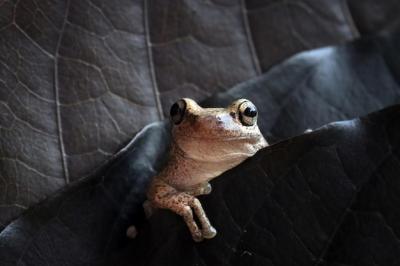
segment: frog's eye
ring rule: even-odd
[[[186,108],[186,104],[185,100],[181,99],[182,100],[179,100],[172,105],[170,111],[170,116],[173,123],[177,125],[178,124],[182,122],[185,112]]]
[[[238,108],[239,114],[239,118],[241,123],[246,126],[252,126],[256,124],[257,120],[257,113],[258,115],[257,109],[253,103],[249,101],[245,101],[241,103]]]

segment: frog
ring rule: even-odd
[[[164,167],[157,175],[153,177],[146,194],[147,198],[143,205],[147,217],[151,216],[155,209],[167,209],[172,211],[183,218],[191,234],[192,239],[196,242],[215,237],[217,233],[216,229],[212,226],[197,196],[210,194],[212,190],[210,181],[219,176],[226,171],[238,165],[264,147],[269,146],[257,124],[258,111],[255,105],[247,99],[238,99],[234,101],[225,108],[203,108],[192,99],[188,98],[181,98],[170,107],[171,133],[171,144],[167,161]]]

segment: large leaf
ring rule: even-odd
[[[5,265],[23,264],[28,265],[56,264],[79,265],[161,264],[186,265],[194,264],[283,265],[340,262],[362,266],[360,254],[375,247],[374,260],[368,260],[383,266],[386,255],[379,252],[373,244],[396,251],[396,241],[387,233],[377,242],[365,242],[363,237],[378,236],[379,221],[367,224],[371,220],[351,219],[350,209],[366,209],[389,217],[390,226],[396,227],[396,208],[397,204],[395,179],[388,179],[394,192],[385,195],[382,176],[394,177],[399,174],[398,159],[400,139],[400,107],[396,106],[363,119],[333,124],[312,133],[290,139],[265,149],[246,162],[215,180],[213,193],[201,199],[211,220],[219,231],[217,238],[198,244],[194,244],[181,219],[170,212],[160,211],[148,222],[144,222],[140,205],[144,198],[145,189],[151,177],[162,165],[169,139],[167,124],[155,124],[142,131],[128,147],[115,156],[115,161],[86,180],[66,189],[43,203],[33,208],[6,228],[0,235],[0,264]],[[397,50],[398,38],[379,38],[330,49],[330,54],[324,49],[311,53],[304,53],[289,60],[264,77],[255,79],[216,97],[214,103],[222,104],[232,97],[253,97],[260,110],[259,121],[264,131],[276,139],[300,132],[312,123],[313,127],[330,119],[335,120],[399,101]],[[337,93],[331,93],[330,101],[320,101],[314,96],[314,110],[301,113],[301,99],[307,101],[303,93],[288,98],[294,100],[280,108],[265,109],[274,103],[272,95],[284,94],[288,88],[296,87],[306,77],[311,92],[328,91],[331,78],[318,78],[327,65],[314,63],[324,61],[326,57],[328,62],[343,62],[331,66],[330,71],[337,77],[336,81],[345,80],[344,89],[337,85]],[[138,239],[129,242],[125,236],[125,230],[130,223],[136,223],[141,230]],[[346,101],[346,95],[356,96],[351,105],[342,104],[346,112],[332,111],[331,102]],[[269,130],[270,116],[279,117],[279,113],[287,113],[287,124],[275,123],[276,130]],[[372,75],[376,78],[363,86],[350,86],[345,84],[358,84]],[[281,86],[265,88],[271,78],[279,81]],[[371,197],[375,199],[388,198],[378,204],[367,200]],[[289,114],[298,115],[298,119],[288,120]],[[304,76],[311,64],[315,70]],[[359,227],[357,221],[363,221],[363,227]],[[355,71],[347,74],[352,65]],[[369,94],[375,95],[374,102]]]
[[[400,172],[400,106],[398,105],[364,118],[331,124],[313,132],[277,144],[264,149],[241,165],[227,172],[213,182],[214,192],[210,195],[202,198],[203,205],[212,222],[219,231],[217,237],[199,244],[193,241],[181,218],[167,211],[159,210],[141,230],[137,239],[127,242],[124,232],[130,222],[140,223],[143,215],[140,207],[149,178],[154,174],[154,165],[165,152],[167,135],[164,125],[157,124],[146,128],[106,171],[82,182],[34,208],[23,217],[9,225],[0,235],[0,261],[2,265],[183,265],[295,265],[327,264],[339,262],[349,265],[393,265],[400,248],[395,230],[399,230],[399,217],[397,213],[399,186],[397,178]],[[373,260],[363,255],[368,251]]]
[[[400,170],[400,105],[393,107],[361,119],[330,124],[314,132],[279,143],[263,150],[238,167],[224,174],[212,183],[214,192],[202,199],[206,212],[219,232],[215,239],[198,244],[194,242],[181,218],[167,211],[159,211],[150,220],[149,224],[136,239],[121,252],[115,252],[108,261],[108,265],[173,265],[387,265],[398,265],[400,218],[398,209],[400,188],[399,178]]]
[[[358,33],[353,24],[344,0],[325,1],[305,0],[293,2],[282,1],[226,0],[210,1],[184,0],[162,1],[152,0],[149,5],[149,16],[155,74],[161,97],[162,106],[166,112],[172,103],[182,96],[191,96],[198,100],[203,99],[213,93],[227,88],[239,82],[261,73],[276,63],[299,51],[329,44],[342,42],[357,37]]]
[[[326,2],[305,0],[295,5],[282,0],[267,6],[259,5],[253,1],[208,1],[188,0],[184,1],[102,0],[59,1],[55,0],[6,0],[0,2],[0,200],[0,228],[25,209],[66,184],[90,173],[96,167],[108,159],[141,128],[147,123],[160,119],[175,99],[186,95],[201,100],[217,91],[223,90],[256,75],[272,64],[299,50],[351,39],[358,36],[350,17],[344,0],[338,0]],[[291,22],[282,30],[279,20],[283,23],[287,20]],[[289,51],[286,43],[291,43]]]

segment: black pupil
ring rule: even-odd
[[[186,107],[186,103],[182,100],[177,102],[172,105],[170,111],[170,115],[172,120],[176,125],[180,123],[183,119]]]
[[[173,117],[178,114],[179,114],[180,110],[179,110],[180,108],[178,104],[176,103],[175,103],[171,106],[170,113],[171,117]]]
[[[257,114],[257,110],[255,108],[251,107],[247,107],[244,111],[244,115],[248,117],[252,117],[252,118],[256,116]]]

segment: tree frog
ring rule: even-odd
[[[238,99],[225,108],[202,108],[193,99],[183,98],[174,103],[170,110],[170,116],[172,123],[172,142],[167,163],[161,172],[153,178],[147,192],[147,201],[143,204],[147,216],[151,214],[153,208],[159,208],[168,209],[181,216],[188,227],[194,241],[213,238],[217,234],[216,229],[212,226],[199,200],[195,196],[211,193],[211,186],[209,181],[239,164],[247,158],[252,156],[259,150],[269,145],[257,126],[257,109],[253,103],[245,99]],[[198,222],[193,218],[196,214]]]

